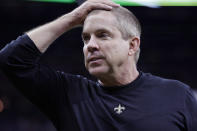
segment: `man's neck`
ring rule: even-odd
[[[135,80],[139,75],[139,73],[137,69],[135,68],[132,69],[123,71],[124,72],[119,71],[121,72],[115,72],[114,74],[106,75],[104,76],[106,77],[99,78],[99,83],[104,86],[119,86],[128,84]]]

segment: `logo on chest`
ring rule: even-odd
[[[119,103],[118,107],[116,107],[115,106],[114,111],[118,114],[124,113],[122,112],[126,109],[123,105],[122,107]]]

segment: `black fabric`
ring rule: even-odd
[[[197,104],[189,87],[183,83],[178,81],[161,78],[150,74],[141,72],[137,79],[127,85],[114,87],[104,87],[97,82],[94,82],[78,75],[73,75],[58,71],[54,71],[50,68],[39,64],[39,59],[41,54],[35,45],[27,35],[24,35],[13,41],[0,51],[0,66],[17,88],[51,120],[59,131],[120,131],[197,131]],[[123,108],[118,110],[118,107]]]

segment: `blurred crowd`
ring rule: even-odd
[[[50,121],[40,112],[29,102],[25,100],[22,96],[13,96],[9,94],[2,90],[2,88],[0,85],[0,131],[56,131],[54,127]]]

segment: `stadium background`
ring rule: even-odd
[[[169,7],[152,8],[139,6],[135,7],[126,7],[135,13],[134,14],[139,18],[142,25],[141,50],[141,54],[138,66],[139,69],[145,72],[150,72],[153,74],[172,79],[177,79],[191,86],[194,90],[197,89],[197,82],[196,78],[197,70],[197,50],[196,46],[197,38],[197,16],[196,18],[197,7],[177,7],[173,6]],[[20,35],[29,30],[40,25],[50,21],[72,10],[78,6],[77,3],[68,4],[64,3],[51,3],[15,0],[1,0],[0,5],[0,49],[12,40],[16,39]],[[55,129],[51,123],[39,110],[21,95],[8,80],[0,70],[0,98],[5,102],[5,109],[0,114],[0,131],[55,131]],[[58,70],[62,70],[69,73],[84,75],[91,79],[95,79],[90,76],[85,69],[83,63],[83,55],[82,50],[83,44],[81,38],[81,28],[76,28],[66,33],[59,38],[54,43],[44,55],[41,60],[41,63],[49,65]]]

